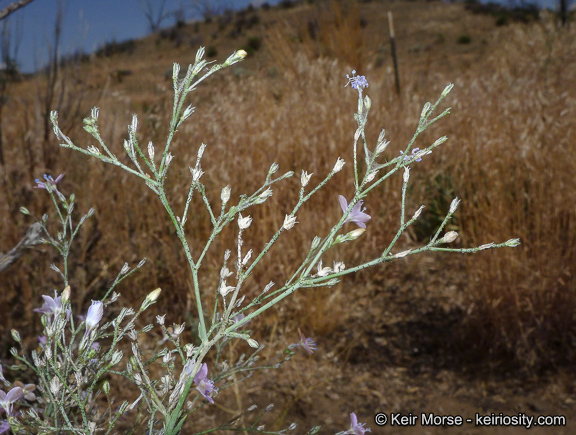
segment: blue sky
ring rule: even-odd
[[[148,23],[141,6],[141,0],[64,0],[64,15],[61,46],[63,54],[79,50],[90,52],[99,47],[105,42],[114,40],[119,41],[142,37],[149,33]],[[52,41],[58,0],[34,0],[33,2],[11,15],[9,25],[14,26],[17,21],[21,21],[23,31],[17,59],[22,72],[30,72],[36,69],[35,65],[44,65],[47,59],[46,52],[47,43]],[[252,2],[259,4],[261,0],[213,0],[215,4],[238,9],[248,6]],[[193,2],[189,0],[167,0],[167,10],[175,10],[181,5],[188,5]],[[15,0],[0,0],[0,9],[2,9]],[[169,18],[164,23],[164,27],[174,25],[174,18]],[[192,19],[192,8],[188,10],[187,19]],[[269,4],[276,4],[281,0],[269,0]],[[148,0],[159,5],[161,0]]]
[[[145,36],[149,31],[148,22],[140,5],[143,0],[64,0],[65,10],[61,49],[64,54],[79,50],[91,52],[107,41],[121,41]],[[58,0],[36,0],[10,16],[8,26],[13,26],[19,21],[22,25],[21,42],[17,58],[21,71],[26,72],[35,71],[36,65],[41,66],[47,61],[46,51],[47,43],[51,42],[56,14]],[[256,5],[260,4],[266,0],[195,0],[197,1],[211,1],[217,5],[238,9],[245,7],[252,3]],[[545,7],[554,7],[558,0],[499,0],[504,4],[535,3]],[[194,0],[167,0],[167,10],[175,10],[181,5],[190,5]],[[0,0],[0,9],[2,9],[14,0]],[[175,20],[171,18],[164,22],[165,27],[173,24]],[[267,0],[270,5],[278,4],[280,0]],[[187,20],[192,18],[192,10],[188,10]],[[160,5],[161,0],[147,0]]]

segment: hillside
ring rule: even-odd
[[[422,246],[439,226],[455,196],[463,203],[447,229],[460,233],[453,247],[470,247],[520,237],[521,247],[465,256],[445,252],[412,256],[347,277],[333,288],[301,291],[250,324],[255,339],[267,346],[261,357],[268,360],[298,338],[298,328],[316,340],[319,349],[312,357],[300,351],[280,369],[267,371],[222,392],[193,429],[237,416],[253,403],[277,405],[263,420],[272,431],[298,422],[297,434],[320,423],[324,434],[347,429],[352,411],[376,433],[385,432],[372,422],[375,412],[459,414],[493,413],[568,416],[568,426],[534,433],[573,433],[576,427],[574,371],[576,336],[573,313],[576,306],[575,196],[576,42],[574,25],[560,30],[550,13],[524,22],[471,12],[463,5],[429,1],[345,2],[316,0],[289,7],[247,10],[166,30],[139,40],[108,45],[97,53],[63,66],[56,76],[51,108],[59,111],[60,127],[80,147],[97,144],[82,128],[82,120],[98,105],[102,138],[120,155],[133,112],[138,114],[141,143],[165,141],[172,105],[172,63],[191,64],[200,45],[211,59],[222,61],[240,47],[249,53],[245,61],[208,79],[189,98],[196,111],[174,139],[169,191],[178,208],[182,206],[199,145],[207,143],[203,178],[209,198],[219,198],[223,186],[232,185],[232,199],[257,188],[273,161],[297,175],[276,190],[267,207],[250,210],[254,221],[250,247],[257,253],[284,219],[286,204],[296,201],[302,169],[314,174],[311,183],[318,183],[330,171],[339,155],[350,163],[357,96],[344,84],[352,69],[367,77],[372,107],[366,132],[372,146],[383,127],[390,144],[385,157],[394,159],[412,138],[423,104],[436,100],[448,82],[456,86],[442,107],[452,107],[451,114],[422,135],[415,146],[423,148],[445,134],[450,140],[412,169],[406,204],[411,213],[425,204],[421,219],[400,239],[397,251]],[[77,214],[96,209],[71,250],[70,273],[74,302],[80,308],[102,295],[125,261],[135,265],[145,256],[148,264],[119,288],[124,301],[134,304],[156,286],[164,290],[154,312],[168,314],[167,324],[187,322],[187,337],[194,336],[193,299],[186,261],[160,203],[143,186],[124,172],[58,146],[50,125],[45,124],[46,78],[32,77],[8,85],[1,114],[3,154],[0,219],[0,251],[15,247],[33,220],[18,211],[23,205],[37,216],[52,212],[48,196],[31,187],[43,173],[66,173],[60,189],[77,195]],[[1,326],[0,359],[9,358],[11,328],[33,338],[40,328],[39,316],[30,309],[40,306],[41,296],[63,286],[49,264],[62,262],[51,248],[40,244],[0,276],[0,296],[6,320]],[[353,192],[351,164],[298,215],[298,231],[276,244],[261,270],[255,271],[246,287],[248,296],[255,296],[268,281],[284,282],[314,236],[326,233],[340,213],[337,196]],[[394,177],[364,200],[372,221],[357,245],[339,248],[326,260],[357,264],[380,255],[398,230],[402,177]],[[201,285],[208,290],[216,286],[223,251],[234,245],[235,233],[225,231],[208,254]],[[190,220],[192,248],[199,249],[209,236],[210,220],[196,213]],[[396,95],[388,32],[388,11],[393,11],[401,89]],[[451,433],[524,433],[525,428],[483,428],[464,425]],[[250,348],[240,342],[227,348],[226,360],[234,361]],[[422,433],[422,427],[388,428],[386,433]],[[444,433],[445,428],[428,428],[427,434]],[[120,395],[136,395],[120,386]],[[250,423],[249,413],[238,420]],[[191,206],[203,207],[196,198]]]

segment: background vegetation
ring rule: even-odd
[[[450,141],[412,168],[409,202],[414,210],[426,204],[421,222],[402,243],[408,248],[419,244],[437,227],[455,196],[463,200],[451,229],[459,231],[462,247],[519,237],[523,245],[513,250],[482,252],[472,256],[426,255],[356,275],[335,288],[303,292],[253,324],[256,340],[270,345],[269,353],[297,340],[298,327],[317,340],[319,350],[311,359],[303,356],[274,376],[256,378],[224,397],[212,418],[231,417],[254,402],[282,404],[271,425],[295,420],[309,426],[323,422],[327,430],[347,426],[347,413],[355,409],[361,421],[370,421],[378,409],[416,411],[435,402],[434,394],[457,398],[462,403],[444,406],[505,407],[515,394],[507,382],[520,382],[547,403],[546,411],[571,409],[574,398],[576,275],[576,185],[576,31],[573,24],[560,29],[554,16],[546,13],[518,22],[465,10],[463,5],[425,2],[330,2],[317,0],[293,6],[245,10],[159,32],[141,40],[107,46],[94,55],[72,58],[30,78],[2,75],[0,195],[0,247],[7,252],[21,239],[32,219],[17,212],[22,205],[39,216],[51,208],[47,198],[31,188],[43,173],[67,173],[59,189],[76,192],[81,213],[94,206],[97,212],[81,233],[71,258],[73,301],[82,307],[98,297],[126,260],[135,265],[143,256],[149,259],[144,269],[120,289],[124,301],[138,301],[157,286],[164,290],[155,310],[168,313],[169,322],[193,324],[191,283],[174,233],[151,194],[126,174],[59,147],[45,120],[49,109],[59,110],[61,128],[79,145],[95,142],[82,130],[82,120],[93,106],[100,106],[100,130],[107,143],[119,150],[133,112],[140,116],[139,136],[160,144],[165,138],[172,100],[171,62],[190,63],[199,44],[208,47],[208,53],[221,60],[240,47],[251,53],[247,61],[209,80],[192,95],[196,113],[175,139],[172,186],[174,197],[183,197],[199,145],[208,144],[204,160],[209,197],[218,197],[223,185],[233,185],[232,197],[255,188],[274,160],[285,171],[328,173],[339,155],[350,162],[356,95],[343,87],[352,68],[368,78],[373,105],[367,133],[374,144],[381,128],[387,128],[388,156],[396,156],[413,134],[423,103],[434,100],[449,82],[457,84],[447,101],[453,113],[420,139],[427,144],[446,134]],[[58,260],[50,249],[39,245],[0,276],[0,359],[9,357],[11,328],[33,339],[39,328],[39,316],[31,311],[42,304],[40,296],[61,287],[48,265]],[[311,238],[326,231],[340,212],[337,196],[352,191],[350,174],[339,177],[298,216],[298,230],[277,244],[264,269],[252,276],[254,293],[270,281],[282,282],[296,259],[304,256]],[[358,251],[345,246],[336,255],[348,265],[378,254],[393,236],[399,223],[400,176],[379,189],[364,202],[373,218]],[[255,210],[250,247],[258,250],[284,219],[283,203],[296,193],[299,179],[295,176],[291,189],[275,190],[271,205]],[[396,95],[387,31],[387,10],[394,12],[402,93]],[[202,282],[208,290],[215,288],[223,250],[232,245],[232,233],[227,244],[216,245]],[[199,242],[207,237],[209,222],[200,214],[190,224]],[[304,412],[306,402],[315,403],[316,412]],[[496,389],[505,402],[489,401]],[[230,348],[230,359],[248,349]]]

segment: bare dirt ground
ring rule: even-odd
[[[385,272],[390,278],[383,283],[380,276],[374,276],[374,286],[367,290],[355,288],[353,282],[346,286],[346,291],[360,294],[353,306],[347,307],[349,320],[335,333],[325,337],[315,337],[319,348],[312,357],[299,350],[289,363],[280,368],[255,377],[253,384],[244,389],[244,409],[256,402],[261,409],[271,403],[276,405],[266,429],[281,429],[293,422],[299,423],[295,433],[306,433],[313,426],[322,425],[320,433],[331,434],[349,428],[349,412],[355,412],[361,422],[366,422],[372,433],[405,434],[524,434],[576,434],[576,395],[574,378],[570,368],[558,368],[539,375],[527,374],[512,368],[490,367],[480,357],[471,358],[465,344],[453,342],[453,331],[461,327],[465,315],[458,302],[466,288],[466,276],[461,273],[455,260],[439,255],[430,255],[406,264],[405,273]],[[499,426],[480,426],[476,424],[476,414],[484,416],[565,416],[565,425],[551,427]],[[373,420],[377,413],[412,415],[419,417],[416,423],[410,426],[377,426]],[[460,416],[465,420],[461,426],[421,426],[421,413],[433,413],[438,416]],[[447,284],[439,268],[454,268],[455,279]]]

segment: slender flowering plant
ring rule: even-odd
[[[287,275],[285,281],[277,285],[271,281],[255,297],[246,291],[245,284],[278,239],[296,230],[298,222],[310,217],[303,206],[321,189],[327,187],[334,176],[346,176],[345,160],[338,156],[333,168],[315,184],[307,169],[302,169],[297,200],[280,211],[279,225],[259,252],[247,248],[246,242],[258,224],[248,209],[265,203],[279,183],[294,175],[292,169],[278,176],[279,165],[274,163],[263,173],[261,186],[252,192],[238,196],[229,185],[222,186],[217,205],[202,180],[204,172],[201,161],[208,148],[204,143],[198,148],[196,161],[190,168],[190,181],[182,202],[170,200],[164,185],[174,158],[172,143],[181,125],[193,116],[194,106],[185,104],[188,96],[199,84],[218,71],[243,60],[247,52],[237,51],[221,64],[208,64],[202,47],[182,80],[179,65],[173,64],[174,105],[165,143],[143,145],[138,129],[138,116],[133,115],[122,151],[107,145],[100,134],[98,107],[84,121],[84,128],[96,141],[96,145],[80,146],[60,129],[57,112],[50,113],[54,131],[61,145],[121,169],[138,179],[157,196],[174,228],[186,259],[193,289],[196,339],[186,344],[183,332],[186,324],[166,326],[166,315],[158,315],[156,319],[164,337],[161,350],[142,349],[138,337],[155,326],[136,327],[136,319],[160,297],[160,289],[148,293],[139,309],[122,308],[113,320],[104,320],[120,296],[111,290],[134,270],[125,264],[103,298],[91,305],[83,322],[76,327],[70,305],[67,259],[73,237],[92,210],[74,228],[71,216],[75,197],[66,197],[55,188],[61,177],[36,183],[48,191],[57,209],[63,229],[57,239],[51,238],[45,226],[46,242],[54,246],[64,257],[64,270],[54,267],[62,276],[65,288],[60,296],[45,297],[42,308],[45,342],[40,353],[34,351],[30,362],[22,351],[13,350],[13,355],[37,374],[45,403],[51,404],[42,412],[31,410],[21,419],[11,418],[9,422],[15,432],[29,428],[50,432],[67,431],[80,433],[111,432],[119,416],[138,408],[134,431],[171,435],[183,433],[186,420],[197,410],[217,402],[232,375],[251,371],[262,347],[253,337],[254,331],[246,329],[250,321],[302,289],[336,285],[345,276],[365,268],[428,251],[471,253],[486,249],[518,246],[518,239],[463,249],[444,248],[459,235],[454,232],[444,233],[444,228],[456,211],[460,201],[454,198],[443,222],[427,243],[415,249],[400,251],[395,246],[401,235],[419,218],[423,206],[407,216],[406,193],[412,164],[419,162],[448,139],[443,137],[420,149],[413,146],[421,133],[449,113],[449,108],[435,116],[439,105],[453,88],[448,85],[434,104],[425,103],[412,139],[396,158],[386,161],[382,156],[389,144],[383,130],[373,146],[364,135],[372,100],[362,92],[370,87],[367,79],[353,71],[345,85],[358,92],[357,112],[353,115],[358,125],[351,146],[353,190],[337,197],[342,213],[338,211],[335,191],[332,229],[312,239],[307,255]],[[370,230],[370,215],[365,213],[370,193],[391,177],[402,173],[401,213],[396,234],[374,259],[347,267],[341,260],[329,265],[322,262],[325,254],[337,244],[354,242]],[[229,224],[236,234],[234,243],[224,250],[217,284],[213,289],[200,286],[199,271],[207,266],[206,254]],[[194,249],[189,245],[194,233],[188,224],[188,217],[201,212],[190,207],[194,195],[200,196],[212,231],[204,247]],[[112,411],[113,400],[106,374],[118,376],[134,383],[139,398],[131,404],[126,401]],[[225,344],[242,339],[256,351],[234,365],[221,359]],[[300,342],[287,348],[284,355],[290,358],[296,346],[311,354],[317,349],[316,343],[300,332]],[[121,368],[115,368],[124,358],[117,345],[123,338],[130,339],[131,355]],[[361,434],[371,431],[352,414],[350,428],[346,433]],[[269,433],[258,422],[264,413],[242,431]],[[102,394],[108,399],[108,413],[98,410],[97,394]],[[346,223],[353,223],[360,227],[346,233],[342,230]],[[25,400],[15,394],[4,403]],[[160,363],[162,370],[149,370],[154,363]],[[225,424],[215,429],[226,430],[231,428]],[[209,354],[213,357],[211,365],[205,360]],[[362,154],[366,164],[359,164]],[[291,424],[284,432],[296,428]]]

